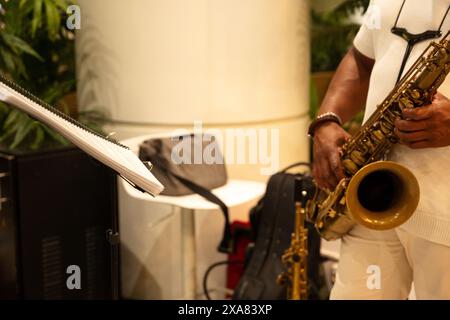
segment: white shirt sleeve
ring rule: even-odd
[[[364,25],[362,25],[359,30],[353,41],[353,46],[360,52],[364,55],[372,59],[375,59],[373,44],[372,37],[372,32]]]
[[[375,59],[375,54],[373,38],[374,27],[372,24],[374,23],[373,19],[376,18],[373,14],[374,13],[370,6],[369,7],[363,19],[363,22],[358,32],[355,37],[353,42],[353,46],[364,55],[372,59]],[[370,28],[368,24],[371,24]]]

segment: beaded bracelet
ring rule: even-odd
[[[329,121],[338,123],[341,127],[342,125],[342,121],[341,119],[336,113],[332,112],[327,112],[318,116],[313,120],[309,126],[308,131],[308,136],[312,138],[314,135],[315,130],[318,126],[320,124],[324,122],[329,122]]]

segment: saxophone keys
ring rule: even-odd
[[[288,282],[288,277],[285,273],[281,273],[283,274],[278,275],[277,280],[276,279],[277,284],[282,285],[280,286],[285,286]]]
[[[380,127],[382,132],[387,135],[388,134],[389,134],[393,131],[394,127],[394,123],[393,125],[392,123],[387,121],[382,121]]]
[[[364,146],[367,148],[367,152],[372,153],[375,149],[375,147],[373,143],[370,139],[366,138],[363,142],[364,142]]]
[[[408,98],[403,96],[403,97],[400,98],[399,101],[398,101],[401,108],[401,109],[406,108],[413,108],[414,106],[413,102]]]
[[[414,89],[410,91],[410,94],[412,98],[416,100],[421,98],[421,93],[416,89]]]
[[[328,215],[330,218],[334,218],[337,214],[337,213],[334,209],[330,209],[328,213]]]
[[[385,136],[381,130],[375,130],[374,132],[373,130],[373,135],[372,135],[377,141],[378,142],[382,142],[384,140]]]
[[[342,162],[343,167],[351,174],[353,175],[354,174],[359,170],[358,166],[350,159],[344,159]]]
[[[396,135],[392,134],[388,136],[388,139],[390,143],[395,144],[399,142],[399,138]]]
[[[366,159],[364,158],[363,153],[357,150],[354,150],[350,155],[351,160],[358,165],[361,166],[364,164]]]

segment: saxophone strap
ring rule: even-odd
[[[398,36],[403,39],[407,42],[407,46],[403,57],[401,65],[396,82],[397,84],[400,80],[403,72],[407,61],[414,46],[418,43],[424,41],[441,37],[442,34],[441,29],[449,11],[450,7],[448,7],[446,12],[440,23],[438,30],[428,30],[424,32],[416,34],[411,33],[405,28],[397,27],[397,24],[402,11],[406,0],[404,0],[397,15],[395,23],[391,30],[393,34]]]

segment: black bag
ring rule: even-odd
[[[152,172],[159,181],[165,186],[162,195],[178,196],[196,193],[211,202],[219,206],[224,216],[224,226],[223,237],[218,247],[218,251],[224,253],[232,253],[234,245],[232,241],[228,209],[224,202],[211,192],[210,190],[226,184],[227,176],[224,163],[218,163],[204,164],[206,163],[195,164],[194,154],[196,149],[201,151],[210,144],[215,142],[215,138],[207,135],[197,135],[191,134],[191,135],[152,139],[145,141],[140,145],[139,152],[139,158],[144,161],[150,161],[153,166]],[[174,163],[172,151],[183,139],[189,147],[184,150],[183,158],[189,159],[188,163]],[[218,147],[214,151],[219,152]],[[202,138],[206,136],[206,140]]]
[[[294,229],[295,221],[295,192],[307,191],[307,198],[313,195],[315,188],[310,173],[295,174],[287,173],[286,171],[297,166],[310,166],[306,163],[297,163],[270,177],[265,195],[251,211],[250,216],[251,225],[254,232],[255,243],[250,249],[247,256],[244,272],[234,292],[233,299],[260,300],[286,299],[286,289],[277,284],[276,280],[279,274],[287,268],[281,263],[281,257],[291,243],[291,235]],[[318,289],[316,285],[319,281],[320,247],[320,237],[311,223],[306,223],[308,230],[308,271],[309,299],[316,299],[318,295]],[[299,186],[301,190],[295,190],[296,181]]]

